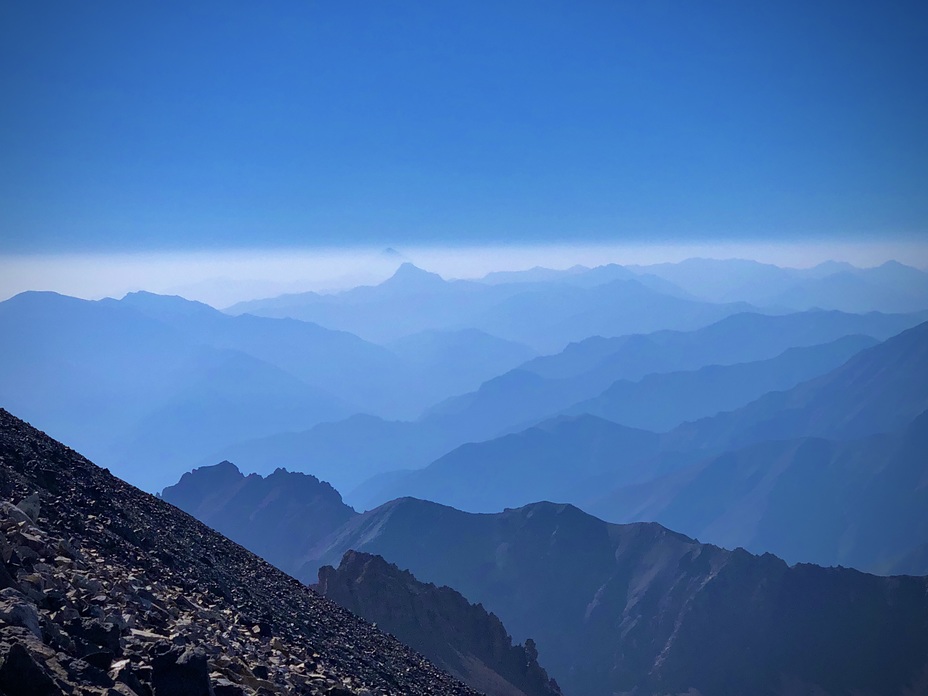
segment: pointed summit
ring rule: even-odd
[[[405,262],[399,266],[393,276],[382,283],[383,287],[391,287],[399,289],[409,289],[413,290],[426,289],[434,289],[446,284],[440,275],[422,269],[409,262]]]

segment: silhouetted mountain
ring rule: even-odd
[[[313,476],[279,469],[265,478],[255,474],[244,476],[233,463],[226,461],[214,466],[199,468],[185,474],[177,484],[164,489],[161,495],[164,500],[178,507],[286,572],[293,573],[300,567],[300,552],[310,548],[357,513],[344,503],[336,490]]]
[[[487,284],[558,282],[584,287],[590,287],[618,280],[632,279],[651,289],[671,296],[692,299],[696,299],[677,285],[655,275],[644,273],[636,273],[616,264],[608,264],[591,268],[579,264],[563,270],[536,267],[521,271],[498,271],[487,274],[481,281]]]
[[[247,439],[291,429],[304,429],[325,419],[343,418],[353,411],[351,406],[321,389],[309,385],[277,367],[239,351],[215,348],[188,337],[172,327],[117,302],[90,302],[48,293],[24,293],[0,304],[0,391],[5,407],[13,408],[58,436],[65,438],[137,484],[154,489],[175,480],[193,461],[236,439]],[[183,311],[198,315],[209,309],[202,305],[184,304]]]
[[[788,389],[839,366],[856,353],[877,343],[876,339],[864,336],[847,336],[823,345],[791,348],[773,359],[730,365],[711,365],[692,371],[650,374],[638,381],[621,380],[614,383],[599,396],[574,405],[563,412],[569,415],[588,413],[634,427],[660,431],[671,429],[683,422],[738,408],[769,392]]]
[[[627,267],[633,272],[651,274],[673,283],[692,295],[710,301],[727,301],[731,298],[766,298],[775,293],[790,288],[796,281],[795,270],[746,259],[728,259],[724,260],[700,258],[691,258],[677,263],[662,263],[642,266],[632,265]]]
[[[539,351],[560,350],[566,343],[593,335],[611,336],[662,329],[693,329],[750,307],[743,304],[720,305],[676,297],[647,287],[637,279],[622,278],[583,287],[568,283],[550,282],[490,284],[474,281],[449,281],[405,263],[394,276],[378,286],[362,287],[336,294],[306,293],[240,303],[228,309],[229,313],[293,318],[315,322],[334,329],[341,329],[378,342],[387,342],[425,330],[447,330],[474,328],[508,340],[526,344]]]
[[[813,438],[764,442],[716,456],[674,473],[643,484],[624,487],[590,505],[590,511],[616,522],[652,520],[725,547],[742,546],[753,551],[769,551],[789,560],[848,566],[879,573],[894,572],[928,574],[928,557],[922,551],[928,544],[928,492],[925,455],[928,450],[928,411],[899,433],[878,435],[842,442]]]
[[[832,341],[848,334],[849,329],[860,329],[854,333],[882,338],[914,325],[918,319],[905,315],[894,316],[874,314],[865,317],[835,313],[810,312],[801,314],[774,317],[749,313],[732,316],[708,327],[690,332],[660,332],[609,339],[593,338],[569,346],[562,353],[536,358],[483,384],[474,392],[451,398],[426,411],[421,420],[442,425],[447,430],[455,430],[461,434],[461,442],[486,439],[521,429],[583,401],[597,396],[618,380],[638,380],[651,373],[693,370],[709,365],[725,365],[771,358],[794,346],[806,346]]]
[[[540,503],[496,514],[471,514],[416,499],[396,500],[350,521],[319,548],[319,563],[336,562],[348,548],[380,555],[424,581],[451,586],[500,617],[516,640],[534,636],[540,660],[568,695],[701,693],[714,695],[822,693],[918,693],[928,686],[928,578],[870,576],[848,569],[827,569],[806,565],[790,566],[771,555],[754,556],[742,550],[728,551],[698,542],[654,524],[611,525],[567,505]],[[309,563],[302,577],[313,577],[317,565]]]
[[[805,279],[789,288],[769,297],[765,303],[797,309],[805,309],[815,307],[855,312],[873,311],[910,312],[925,310],[928,306],[928,274],[893,261],[876,268],[843,270],[826,276]]]
[[[476,694],[410,649],[170,505],[128,485],[0,409],[0,590],[0,691],[9,696],[69,694],[203,695],[266,693],[369,695],[373,693]]]
[[[561,691],[538,664],[533,641],[515,647],[499,619],[479,606],[471,604],[453,589],[418,582],[412,574],[400,570],[380,557],[348,551],[337,569],[327,565],[319,570],[319,583],[313,589],[390,633],[420,652],[442,669],[489,696],[559,696]]]
[[[579,504],[613,486],[653,477],[686,463],[688,456],[670,454],[655,460],[659,438],[648,433],[651,447],[627,449],[622,443],[609,441],[624,431],[592,418],[546,421],[533,428],[475,444],[464,444],[421,470],[398,473],[387,480],[366,482],[351,492],[352,500],[365,510],[397,497],[413,496],[476,512],[493,511],[546,498]],[[791,349],[771,360],[724,366],[708,366],[695,371],[652,374],[637,382],[617,381],[597,398],[579,402],[563,413],[570,416],[593,415],[643,430],[666,430],[684,422],[742,406],[773,390],[790,388],[807,379],[830,371],[864,348],[876,344],[870,337],[849,336],[825,345]],[[509,400],[482,400],[475,407],[489,426],[506,424],[513,411],[520,413]],[[548,404],[540,388],[521,413],[540,413]],[[508,374],[508,385],[516,374],[528,383],[551,384],[541,378],[521,371]],[[484,486],[468,486],[476,471]],[[581,426],[595,424],[597,433],[584,432]],[[497,386],[505,381],[501,378],[490,383]]]
[[[883,339],[914,324],[916,317],[905,315],[850,315],[837,312],[812,312],[777,317],[742,313],[695,332],[666,332],[613,339],[590,339],[548,358],[538,358],[484,383],[478,390],[443,402],[415,422],[395,422],[359,416],[337,423],[317,425],[305,432],[281,434],[222,448],[199,462],[206,465],[226,458],[249,470],[268,473],[278,466],[312,472],[336,486],[356,505],[365,500],[353,495],[352,490],[370,477],[392,470],[421,468],[463,443],[481,441],[522,430],[586,399],[595,398],[618,379],[640,379],[648,373],[696,369],[711,364],[728,364],[771,358],[792,347],[828,342],[855,332]]]
[[[170,327],[190,341],[246,354],[282,369],[306,383],[325,390],[363,410],[387,417],[413,417],[424,407],[434,402],[434,397],[421,402],[407,397],[400,387],[412,379],[413,374],[408,365],[384,347],[367,342],[347,332],[329,330],[315,324],[289,319],[272,319],[247,315],[233,317],[205,305],[180,298],[140,292],[127,294],[122,300],[103,300],[101,304],[125,305]],[[455,389],[445,391],[435,382],[435,390],[446,395],[457,393]]]
[[[474,512],[491,512],[540,500],[583,500],[600,491],[628,483],[649,480],[663,472],[658,464],[649,462],[659,451],[661,437],[651,432],[629,428],[591,415],[554,418],[518,433],[479,443],[470,443],[458,447],[421,470],[411,471],[384,483],[381,489],[368,488],[362,507],[369,508],[398,497],[409,496],[425,499]]]
[[[836,370],[783,392],[772,392],[739,409],[678,426],[665,437],[665,447],[672,450],[706,449],[719,451],[761,441],[810,436],[844,439],[901,429],[928,408],[928,322],[924,322],[856,355]]]

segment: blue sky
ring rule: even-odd
[[[705,239],[784,241],[892,236],[925,240],[928,210],[928,4],[921,2],[676,2],[654,1],[370,2],[48,2],[0,3],[0,253],[100,252],[263,247],[688,242]]]

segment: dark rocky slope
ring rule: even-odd
[[[424,658],[167,503],[126,484],[0,408],[0,665],[0,691],[6,696],[38,696],[55,694],[164,696],[256,694],[475,694]]]
[[[402,498],[353,519],[320,549],[321,563],[337,563],[347,548],[380,555],[424,581],[452,587],[499,616],[517,640],[534,637],[542,663],[567,694],[589,696],[680,694],[716,696],[817,694],[821,696],[928,693],[928,577],[876,577],[848,569],[788,564],[772,555],[754,556],[743,550],[730,551],[700,543],[655,524],[609,525],[569,505],[540,503],[495,514],[471,514],[423,501]],[[314,575],[317,567],[307,566],[306,577]]]
[[[426,656],[435,664],[489,696],[560,696],[560,690],[539,665],[534,642],[528,639],[525,646],[515,646],[499,619],[479,605],[473,605],[453,589],[419,582],[413,575],[386,562],[382,557],[350,551],[345,554],[337,569],[327,565],[320,569],[317,591],[394,635]]]
[[[297,571],[307,551],[328,534],[357,514],[352,508],[344,504],[338,492],[328,484],[310,475],[279,469],[265,478],[255,473],[246,477],[229,461],[212,466],[199,468],[185,474],[178,483],[162,491],[163,499],[179,508],[288,573]]]

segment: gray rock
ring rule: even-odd
[[[40,498],[38,492],[34,492],[19,502],[16,506],[34,522],[38,519],[41,508]]]
[[[42,634],[39,621],[39,617],[36,607],[25,599],[22,594],[11,588],[0,589],[0,620],[8,624],[25,628],[41,640]]]
[[[13,643],[6,654],[0,661],[0,691],[7,696],[52,696],[62,693],[57,687],[54,681],[44,668],[39,664],[21,643]]]
[[[182,652],[175,646],[157,655],[153,660],[152,684],[155,696],[214,696],[210,680],[206,654],[202,648],[187,648]]]

